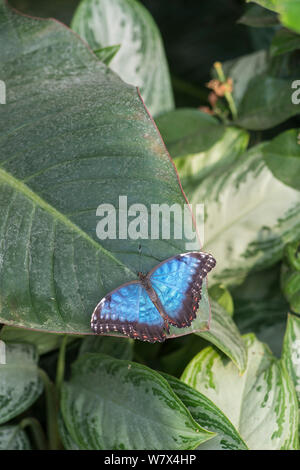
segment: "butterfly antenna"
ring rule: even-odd
[[[138,247],[139,257],[139,272],[142,272],[142,261],[141,257],[142,251],[142,247],[140,243],[139,243]]]

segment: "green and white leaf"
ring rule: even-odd
[[[26,433],[19,426],[15,425],[4,425],[0,427],[0,450],[30,450],[31,448],[29,440]]]
[[[300,317],[290,314],[288,317],[286,331],[283,344],[282,359],[295,386],[296,391],[298,398],[300,404]]]
[[[70,435],[71,441],[81,449],[132,450],[185,450],[194,449],[203,442],[214,437],[213,433],[208,432],[196,423],[187,409],[175,394],[164,378],[156,372],[144,366],[131,362],[117,359],[98,353],[88,353],[83,355],[73,364],[71,380],[63,384],[61,398],[61,411],[66,431]]]
[[[264,160],[264,150],[268,144],[261,144],[254,147],[239,159],[228,171],[216,175],[212,174],[205,179],[190,196],[190,202],[194,205],[204,203],[205,207],[205,232],[204,249],[214,254],[217,264],[211,275],[215,282],[220,282],[225,285],[241,283],[249,271],[254,269],[259,270],[272,265],[282,258],[284,245],[300,237],[300,192],[284,184],[275,177]],[[203,226],[203,221],[200,214],[197,220],[198,227]]]
[[[37,363],[38,359],[35,348],[28,344],[14,344],[6,343],[6,364],[0,364],[0,424],[5,423],[21,413],[30,407],[42,393],[43,387],[41,379],[38,372],[38,367]]]
[[[246,371],[241,376],[234,364],[211,347],[205,349],[198,354],[187,367],[182,376],[183,381],[209,398],[226,415],[245,441],[249,449],[267,450],[286,449],[298,449],[298,407],[296,395],[292,381],[282,363],[274,358],[267,346],[257,340],[254,335],[250,334],[244,337],[248,351],[248,361]]]
[[[219,303],[211,299],[211,320],[209,330],[204,332],[198,333],[197,334],[209,342],[216,346],[233,361],[240,371],[241,373],[245,370],[247,363],[247,351],[243,340],[232,318]]]
[[[67,450],[80,450],[79,446],[73,441],[70,435],[67,430],[62,418],[61,414],[59,412],[58,423],[58,428],[60,437],[64,447]]]
[[[290,310],[298,314],[300,313],[300,258],[299,256],[300,240],[296,242],[288,245],[285,250],[285,255],[281,267],[281,290],[290,306]]]
[[[109,67],[114,71],[126,82],[139,87],[144,100],[151,113],[155,115],[168,111],[174,107],[173,96],[167,62],[160,33],[151,15],[139,1],[135,0],[83,0],[80,4],[75,13],[71,26],[82,38],[86,40],[93,50],[120,44],[120,50],[112,60]]]
[[[163,373],[163,377],[166,379],[173,390],[189,410],[196,422],[205,428],[217,434],[215,437],[204,443],[199,446],[197,450],[246,450],[247,446],[237,431],[229,420],[215,404],[204,395],[176,378]]]

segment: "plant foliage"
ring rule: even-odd
[[[179,2],[156,7],[146,0],[84,0],[77,2],[54,2],[52,7],[28,1],[28,11],[20,0],[10,3],[35,16],[51,15],[70,23],[71,29],[54,20],[25,16],[0,0],[0,80],[6,84],[6,103],[0,106],[0,449],[187,450],[298,450],[299,446],[300,370],[300,118],[300,3],[292,0],[233,1],[235,18],[226,17],[224,44],[212,47],[219,35],[198,28],[198,20],[208,7],[214,16],[215,4],[194,6],[188,24],[178,31],[175,27],[188,12],[180,10]],[[196,321],[187,329],[172,328],[165,344],[146,344],[120,336],[92,336],[90,316],[99,300],[118,285],[136,279],[141,267],[146,272],[170,256],[186,251],[186,234],[179,240],[173,232],[169,241],[160,237],[141,241],[118,238],[99,240],[96,231],[96,210],[103,202],[118,207],[120,195],[127,195],[128,205],[176,204],[183,209],[187,197],[193,208],[204,203],[204,214],[195,214],[198,227],[205,225],[203,249],[212,253],[218,262],[203,290]],[[199,72],[193,46],[200,38],[208,69]],[[247,39],[243,48],[234,39],[235,30]],[[166,27],[166,10],[172,14]]]

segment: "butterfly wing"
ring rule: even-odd
[[[156,292],[167,316],[166,318],[169,323],[179,328],[182,328],[190,325],[196,315],[201,297],[201,291],[203,279],[207,276],[208,272],[215,266],[216,262],[214,258],[209,254],[201,252],[191,252],[173,257],[161,263],[148,274],[152,285]]]
[[[113,332],[119,332],[133,338],[151,342],[159,341],[160,342],[164,341],[166,337],[164,329],[165,327],[165,322],[152,302],[143,286],[137,281],[125,284],[114,290],[100,301],[93,312],[91,320],[91,327],[94,332],[98,334]]]

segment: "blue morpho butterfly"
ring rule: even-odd
[[[132,281],[124,284],[111,292],[98,303],[91,317],[91,329],[98,334],[110,332],[119,332],[136,339],[151,342],[163,342],[166,338],[166,332],[169,332],[169,324],[181,328],[190,326],[196,315],[201,297],[201,289],[203,280],[216,263],[215,259],[209,254],[201,252],[190,252],[174,256],[162,262],[155,267],[146,275],[138,272],[139,280]]]

